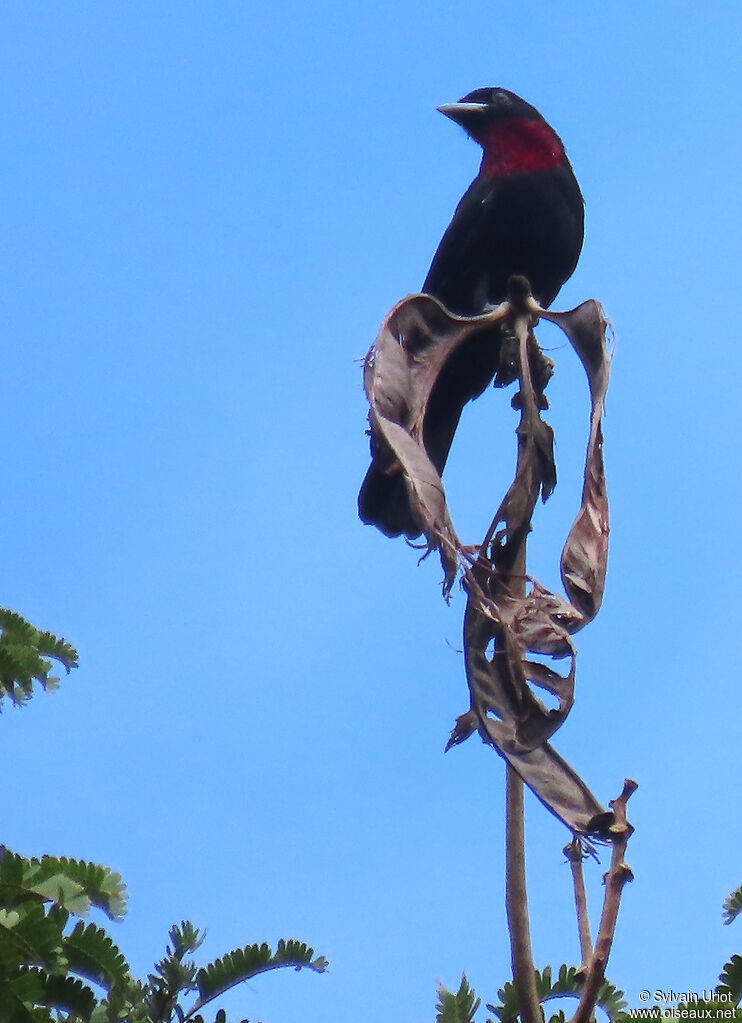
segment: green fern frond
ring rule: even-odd
[[[598,993],[597,1005],[604,1009],[612,1020],[621,1014],[628,1004],[625,998],[622,990],[611,984],[608,980],[604,979]]]
[[[27,862],[24,858],[2,847],[0,851],[0,907],[11,910],[20,897],[25,897],[23,882],[24,872]]]
[[[185,955],[194,952],[203,944],[207,933],[198,929],[190,920],[183,920],[180,925],[173,925],[169,932],[172,949],[168,945],[167,954],[181,960]]]
[[[219,1008],[214,1018],[214,1023],[229,1023],[225,1010]],[[205,1023],[203,1015],[198,1014],[194,1017],[188,1017],[190,1023]],[[243,1018],[242,1020],[234,1021],[234,1023],[250,1023],[249,1019]]]
[[[57,921],[46,916],[42,904],[31,902],[17,911],[4,911],[0,926],[0,976],[7,979],[13,976],[22,968],[33,964],[52,969],[59,968],[61,961],[61,951],[62,935]]]
[[[565,1014],[563,1010],[559,1010],[559,1011],[551,1016],[548,1023],[566,1023],[566,1018]]]
[[[120,919],[126,912],[126,890],[121,875],[99,864],[62,857],[45,856],[40,859],[25,860],[28,865],[24,872],[23,883],[27,891],[35,893],[45,899],[57,902],[76,915],[84,915],[92,905],[101,910],[112,919]]]
[[[61,664],[68,674],[78,663],[78,654],[70,644],[49,632],[39,630],[17,613],[8,609],[0,608],[0,709],[3,698],[7,698],[15,705],[22,705],[30,699],[33,693],[34,682],[38,682],[46,691],[57,687],[58,679],[49,674],[53,666],[51,658]]]
[[[725,899],[723,906],[723,916],[725,925],[730,924],[742,911],[742,886],[740,886]]]
[[[198,1009],[205,1003],[240,983],[261,973],[274,969],[288,966],[298,969],[305,967],[321,973],[327,968],[327,960],[321,956],[314,958],[314,950],[306,945],[293,939],[285,940],[281,939],[275,954],[266,943],[249,945],[231,952],[200,969],[196,976],[196,982],[200,997],[193,1009]]]
[[[734,1004],[737,1006],[742,998],[742,956],[734,954],[731,958],[725,965],[719,979],[721,982],[717,989],[718,992],[730,995]]]
[[[217,996],[238,983],[270,968],[273,954],[269,946],[265,943],[249,945],[242,949],[235,950],[217,959],[198,971],[196,981],[202,1002]]]
[[[70,976],[48,975],[42,975],[43,995],[38,999],[39,1003],[60,1011],[71,1013],[74,1019],[89,1020],[96,1005],[96,998],[91,989],[80,980]]]
[[[85,925],[82,921],[78,921],[71,933],[63,939],[63,952],[68,962],[70,971],[93,981],[108,991],[115,986],[126,986],[129,982],[129,966],[121,952],[104,930],[92,922]]]
[[[129,986],[128,966],[117,948],[100,927],[79,921],[69,935],[64,934],[71,912],[81,913],[94,904],[107,911],[121,904],[120,878],[99,865],[61,858],[26,859],[3,849],[0,862],[0,1020],[30,1020],[40,1023],[59,1018],[87,1021],[96,1007],[96,997],[80,977],[90,979],[103,986],[113,1006],[114,996],[120,1003]],[[112,1023],[120,1018],[118,1011],[108,1011],[106,1019]]]
[[[170,945],[166,946],[166,955],[154,965],[154,973],[148,974],[147,983],[141,989],[141,1002],[151,1016],[156,1019],[171,1017],[173,1011],[180,1012],[178,1000],[182,994],[197,990],[195,980],[198,968],[193,960],[185,960],[186,955],[196,950],[203,942],[205,935],[189,921],[183,920],[180,925],[173,925],[169,932]]]
[[[155,965],[155,972],[149,975],[144,991],[144,1004],[153,1019],[169,1019],[178,1004],[178,999],[184,994],[197,990],[195,979],[198,968],[192,960],[182,961],[172,954],[165,957]]]
[[[582,991],[582,979],[577,968],[564,964],[559,967],[557,979],[552,983],[552,972],[550,966],[545,967],[543,971],[535,970],[537,991],[540,1003],[563,997],[579,998]],[[512,982],[508,982],[498,991],[499,1005],[487,1005],[488,1010],[495,1013],[501,1023],[509,1023],[517,1018],[519,1009],[516,991]],[[604,979],[599,990],[597,1003],[612,1019],[625,1008],[627,1004],[623,992]]]
[[[470,986],[465,974],[462,974],[460,986],[456,993],[451,992],[441,983],[438,987],[438,1002],[436,1006],[436,1023],[474,1023],[474,1017],[481,1003],[474,991]]]
[[[279,939],[274,957],[275,963],[279,965],[291,965],[298,969],[306,965],[318,972],[324,972],[329,964],[323,955],[313,959],[314,949],[306,944],[295,939]]]
[[[13,977],[0,981],[0,1018],[5,1023],[37,1023],[38,1018],[32,1007],[40,1001],[44,993],[42,974],[35,970],[24,970]]]

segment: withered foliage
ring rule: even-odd
[[[595,616],[602,601],[608,550],[608,508],[602,450],[602,419],[610,365],[605,321],[600,304],[591,300],[566,313],[541,310],[531,297],[517,297],[478,317],[456,317],[429,295],[412,295],[392,308],[365,363],[364,385],[370,404],[370,423],[375,453],[381,453],[387,473],[403,480],[412,520],[426,536],[428,551],[438,550],[444,571],[444,593],[448,595],[459,572],[467,595],[464,629],[465,664],[471,700],[469,710],[457,719],[447,749],[476,732],[510,762],[541,801],[575,833],[604,835],[612,819],[574,770],[557,754],[548,741],[565,720],[574,700],[576,651],[571,636]],[[432,394],[448,363],[467,344],[492,344],[493,331],[512,342],[513,375],[521,384],[513,404],[519,408],[517,472],[479,548],[465,547],[457,536],[450,516],[441,478],[424,445],[424,425]],[[560,568],[566,599],[524,575],[525,542],[538,496],[546,501],[556,484],[552,429],[541,416],[547,404],[543,393],[553,367],[537,344],[532,327],[539,317],[552,321],[565,332],[586,371],[592,401],[581,505],[562,550]],[[563,675],[539,658],[566,658],[570,669]],[[557,705],[549,710],[532,687],[551,693]]]

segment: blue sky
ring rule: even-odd
[[[488,3],[190,2],[6,3],[0,12],[0,166],[4,469],[2,602],[78,645],[82,665],[57,693],[1,718],[6,778],[3,842],[28,855],[52,852],[97,860],[121,870],[130,888],[130,914],[114,935],[140,975],[161,955],[169,925],[187,916],[209,931],[205,956],[255,940],[300,936],[332,961],[328,975],[261,976],[230,1001],[235,1013],[272,1023],[433,1019],[436,979],[454,987],[464,969],[483,998],[491,1001],[510,970],[503,906],[503,766],[476,738],[443,756],[448,731],[468,702],[460,652],[461,593],[448,608],[438,594],[439,566],[356,521],[355,496],[367,464],[360,362],[390,304],[420,285],[440,236],[478,165],[478,149],[434,108],[479,86],[505,85],[538,106],[563,137],[587,201],[584,256],[557,303],[565,308],[593,295],[603,300],[618,337],[605,431],[613,531],[606,599],[599,619],[580,636],[576,707],[554,743],[604,801],[618,794],[626,774],[637,779],[629,859],[637,878],[626,891],[608,975],[624,990],[710,988],[729,954],[742,950],[742,925],[721,926],[720,902],[742,879],[737,785],[741,732],[735,640],[739,628],[737,291],[741,273],[739,49],[742,10],[737,3]],[[490,392],[469,409],[452,454],[446,484],[460,535],[480,539],[512,471],[515,421],[504,394]],[[587,391],[574,357],[555,331],[540,335],[557,363],[549,419],[556,430],[560,488],[535,519],[530,568],[546,585],[558,586],[557,556],[578,501],[587,416]],[[540,966],[578,958],[563,827],[530,799],[526,826],[535,959]],[[588,865],[589,895],[597,912],[603,866]]]

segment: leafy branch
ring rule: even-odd
[[[552,970],[550,966],[545,967],[543,971],[535,970],[535,981],[540,1005],[558,998],[569,997],[578,999],[582,996],[584,985],[584,977],[580,968],[564,964],[559,967],[556,979],[552,981]],[[495,1014],[500,1023],[514,1023],[520,1012],[517,992],[514,983],[507,982],[498,992],[499,1004],[487,1004],[487,1009]],[[599,989],[596,1004],[606,1012],[613,1020],[627,1005],[623,992],[604,979]]]
[[[144,983],[134,979],[126,958],[101,925],[79,919],[92,905],[114,919],[124,914],[126,897],[121,876],[97,864],[52,857],[30,860],[4,849],[0,858],[0,1019],[5,1023],[49,1023],[53,1020],[79,1023],[169,1023],[173,1020],[203,1023],[202,1008],[238,984],[268,970],[289,967],[323,973],[328,961],[306,944],[293,939],[280,939],[274,952],[266,943],[247,945],[200,966],[187,957],[201,946],[205,936],[188,920],[171,928],[166,953]],[[227,1023],[224,1011],[218,1009],[215,1019]]]
[[[438,998],[436,1023],[474,1023],[474,1017],[480,1005],[481,1001],[470,986],[464,973],[457,993],[451,992],[441,984],[438,988]]]
[[[147,1012],[147,1019],[157,1023],[166,1023],[176,1015],[180,1022],[202,1023],[203,1018],[200,1013],[204,1006],[237,985],[266,971],[289,967],[296,970],[307,968],[319,973],[327,970],[327,960],[322,956],[315,957],[313,948],[293,939],[280,939],[274,952],[266,943],[249,945],[232,951],[204,966],[199,968],[194,961],[185,958],[201,946],[206,936],[188,921],[183,921],[180,926],[176,925],[169,932],[170,942],[164,958],[158,962],[141,991],[140,999]],[[189,1007],[182,1004],[182,997],[197,992],[196,1001]]]
[[[580,999],[584,986],[584,974],[581,968],[564,964],[559,967],[556,978],[552,980],[552,969],[549,965],[541,971],[534,969],[534,979],[537,1003],[540,1008],[550,1001],[563,998]],[[474,1023],[476,1013],[481,1003],[464,974],[458,991],[454,993],[439,984],[436,1023]],[[514,982],[508,982],[497,992],[499,1001],[495,1004],[487,1004],[486,1008],[495,1015],[498,1023],[514,1023],[521,1018],[520,996]],[[613,1020],[620,1019],[627,1004],[623,992],[604,979],[599,989],[596,1004]],[[551,1017],[551,1023],[564,1023],[564,1013],[560,1011]]]
[[[52,691],[58,687],[59,678],[49,674],[53,667],[52,659],[60,663],[68,674],[78,663],[77,651],[68,643],[49,632],[39,630],[16,612],[0,607],[0,710],[5,697],[14,705],[23,705],[31,698],[35,681],[46,691]]]
[[[725,925],[727,925],[733,922],[742,911],[742,885],[727,897],[724,902],[722,911]]]
[[[93,907],[112,920],[120,920],[126,912],[126,890],[121,875],[97,863],[61,857],[25,858],[0,845],[0,1022],[5,1023],[173,1023],[205,1023],[200,1009],[228,990],[264,971],[287,967],[324,972],[329,964],[305,944],[293,939],[280,939],[274,952],[266,943],[247,945],[202,966],[186,958],[203,944],[203,934],[188,920],[170,928],[170,945],[145,982],[134,979],[127,959],[102,926],[82,919]],[[0,609],[0,696],[19,706],[31,699],[36,682],[45,690],[54,689],[58,680],[49,674],[54,658],[69,672],[77,663],[77,652],[64,640],[37,629],[15,612]],[[223,1009],[216,1010],[214,1023],[228,1023]]]
[[[325,972],[329,964],[324,956],[314,956],[314,949],[294,939],[280,939],[274,953],[266,943],[248,945],[241,949],[237,949],[214,961],[198,971],[195,979],[200,998],[184,1019],[192,1019],[194,1013],[216,997],[245,980],[250,979],[261,973],[279,968],[291,967],[297,970],[305,967],[319,973]]]
[[[103,929],[92,923],[86,925],[80,920],[69,930],[68,926],[71,916],[81,917],[94,905],[113,919],[125,913],[125,893],[121,876],[99,865],[65,858],[47,857],[28,859],[4,849],[0,855],[0,1018],[9,1023],[36,1023],[50,1019],[52,1008],[74,1020],[91,1020],[99,1000],[85,980],[91,980],[110,994],[119,995],[129,984],[129,968],[119,950]]]
[[[728,996],[734,1005],[738,1005],[742,997],[742,956],[734,954],[731,958],[725,965],[719,979],[721,983],[717,987],[717,992]]]

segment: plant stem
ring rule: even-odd
[[[610,803],[615,815],[615,822],[610,828],[613,849],[610,867],[604,878],[605,884],[604,904],[598,933],[579,1004],[571,1023],[588,1023],[593,1014],[600,987],[603,981],[615,930],[622,891],[626,883],[633,879],[632,871],[625,861],[626,846],[633,830],[626,817],[626,803],[637,787],[636,781],[626,779],[621,795]]]
[[[518,996],[520,1023],[542,1023],[543,1017],[538,994],[531,942],[526,880],[525,853],[524,783],[513,767],[507,762],[506,767],[506,889],[505,898],[511,948],[511,961],[514,985]],[[530,321],[527,317],[519,316],[516,321],[516,334],[520,342],[520,385],[524,393],[521,427],[529,404],[533,402],[527,349]],[[514,558],[509,573],[509,584],[513,592],[525,597],[526,587],[526,536],[523,536],[514,553]],[[527,432],[518,431],[516,478],[528,461],[527,449],[529,442]]]
[[[531,945],[525,870],[524,782],[508,762],[506,768],[506,908],[510,938],[513,979],[518,997],[520,1023],[542,1023],[543,1018],[539,1001]]]
[[[563,850],[570,864],[572,874],[581,957],[582,969],[586,971],[589,966],[593,951],[592,944],[583,869],[583,854],[580,839],[576,836]]]

